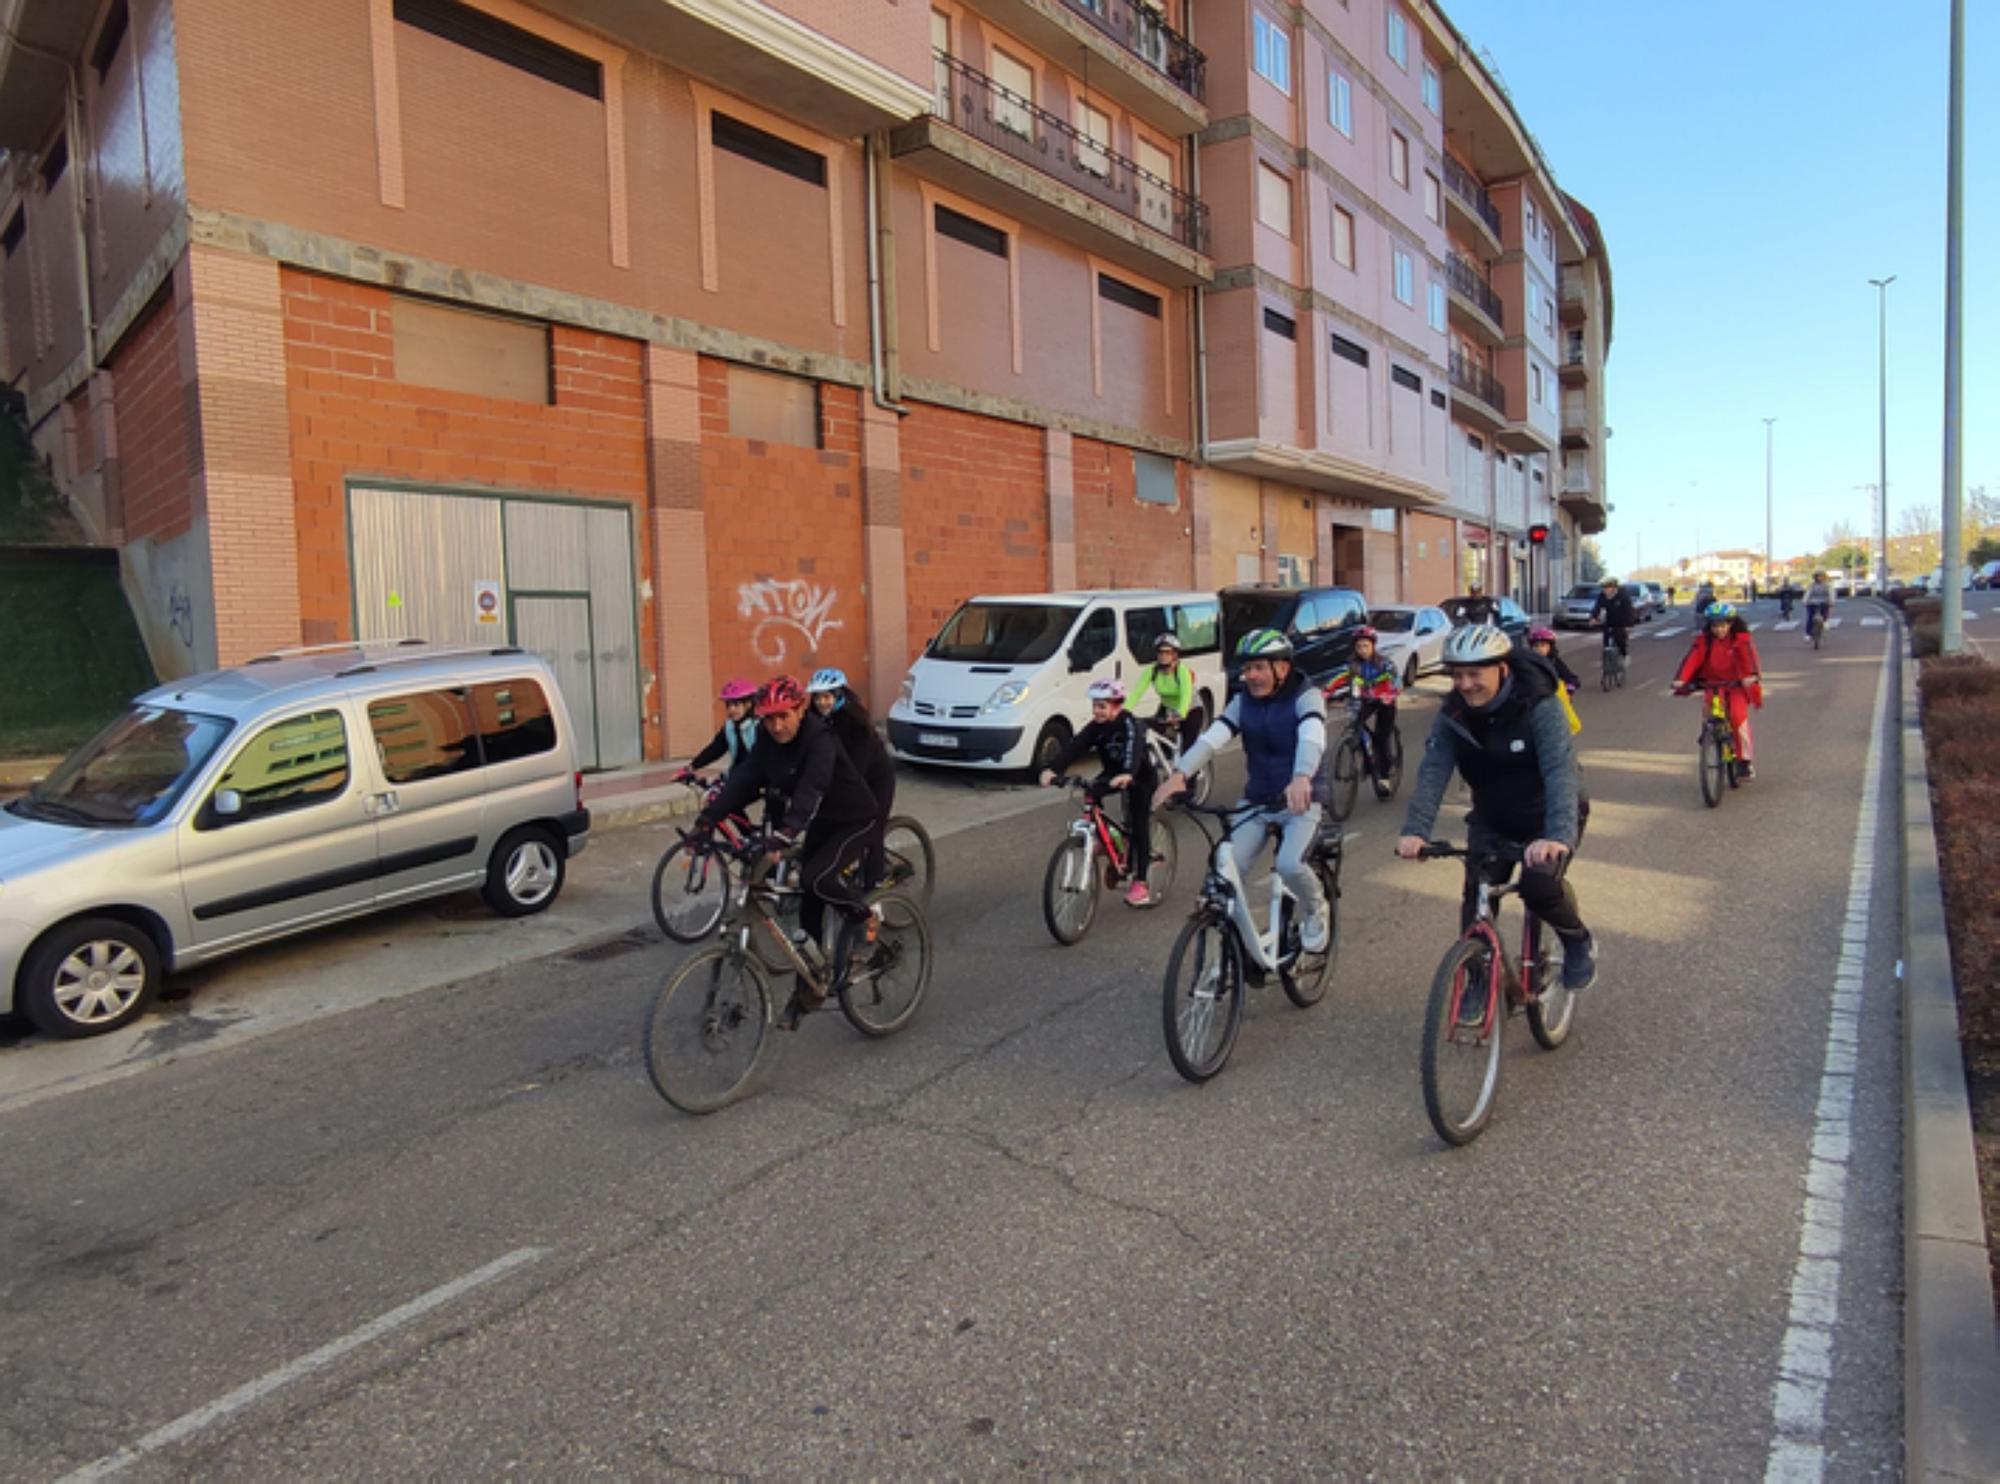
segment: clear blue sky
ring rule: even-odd
[[[1608,366],[1608,495],[1615,508],[1601,542],[1613,568],[1660,562],[1702,546],[1763,548],[1764,416],[1775,416],[1775,544],[1781,556],[1816,550],[1838,518],[1872,532],[1865,485],[1877,479],[1877,293],[1866,280],[1895,273],[1888,300],[1890,529],[1908,504],[1941,506],[1948,7],[1945,1],[1684,0],[1676,5],[1588,4],[1581,0],[1445,0],[1447,12],[1474,45],[1488,50],[1562,186],[1597,212],[1607,239],[1615,294],[1614,341]],[[1966,3],[1964,481],[2000,496],[2000,289],[1994,282],[2000,220],[2000,9],[1974,0]]]

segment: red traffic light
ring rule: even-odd
[[[1549,534],[1549,527],[1544,524],[1531,525],[1528,531],[1528,539],[1531,545],[1541,545],[1546,542]]]

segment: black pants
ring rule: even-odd
[[[1132,783],[1122,791],[1125,804],[1125,821],[1128,850],[1128,879],[1144,879],[1150,869],[1151,853],[1150,828],[1153,794],[1157,788],[1157,781],[1149,774],[1134,774]],[[1108,780],[1100,780],[1095,791],[1100,801],[1109,794]]]
[[[877,821],[816,823],[809,827],[801,848],[801,927],[812,940],[822,941],[826,906],[830,906],[858,921],[865,913],[861,882],[846,875],[848,868],[864,861],[872,841],[880,834]]]
[[[885,880],[888,872],[886,841],[886,830],[894,809],[896,779],[892,768],[882,770],[876,775],[867,778],[868,786],[878,802],[877,822],[867,855],[866,875],[869,885],[878,885]]]
[[[1377,779],[1387,776],[1391,755],[1391,736],[1396,726],[1397,707],[1394,702],[1376,701],[1362,701],[1359,721],[1369,727],[1374,772]]]
[[[1576,893],[1566,879],[1566,870],[1575,852],[1552,868],[1522,867],[1519,893],[1523,906],[1563,937],[1573,937],[1587,931],[1580,915]],[[1489,885],[1505,885],[1515,875],[1516,861],[1486,856],[1467,860],[1461,916],[1461,932],[1471,924],[1476,913],[1478,885],[1482,876]],[[1476,819],[1469,821],[1468,848],[1476,852],[1503,848],[1508,838],[1489,830]],[[1589,806],[1587,797],[1579,797],[1579,850],[1587,825]],[[1513,834],[1533,834],[1532,826]]]

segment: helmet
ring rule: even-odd
[[[720,690],[720,699],[725,702],[735,702],[752,701],[757,697],[759,688],[756,684],[739,677],[726,681]]]
[[[1287,637],[1274,629],[1260,628],[1245,634],[1235,647],[1237,656],[1243,659],[1290,660],[1294,659],[1294,647]]]
[[[837,668],[823,668],[814,673],[806,688],[807,694],[811,695],[826,692],[840,692],[848,689],[848,681],[843,671]]]
[[[1552,629],[1545,626],[1538,626],[1531,629],[1528,634],[1528,640],[1531,644],[1546,642],[1552,644],[1557,643],[1557,635]]]
[[[1728,621],[1737,618],[1737,610],[1734,605],[1723,601],[1717,601],[1708,605],[1704,612],[1704,618],[1709,621]]]
[[[1088,687],[1087,696],[1092,702],[1107,701],[1122,703],[1127,699],[1127,687],[1122,680],[1108,679],[1094,682]]]
[[[1169,630],[1161,633],[1155,640],[1154,649],[1156,653],[1162,650],[1171,649],[1178,654],[1181,650],[1181,644],[1176,634]]]
[[[781,675],[766,683],[758,695],[755,713],[760,717],[805,707],[806,696],[797,679],[790,675]]]
[[[1512,643],[1502,629],[1490,624],[1462,626],[1451,633],[1445,644],[1442,661],[1448,667],[1472,667],[1496,664],[1507,660],[1512,652]]]
[[[1372,642],[1379,642],[1379,636],[1377,631],[1374,627],[1367,625],[1362,625],[1355,630],[1353,635],[1355,642],[1366,640]]]

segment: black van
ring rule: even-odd
[[[1296,663],[1315,684],[1323,687],[1348,664],[1354,645],[1354,631],[1367,623],[1367,604],[1360,591],[1342,587],[1289,588],[1260,582],[1227,587],[1219,592],[1225,664],[1230,694],[1236,690],[1241,663],[1235,652],[1238,641],[1249,631],[1267,627],[1288,635],[1296,648]]]

